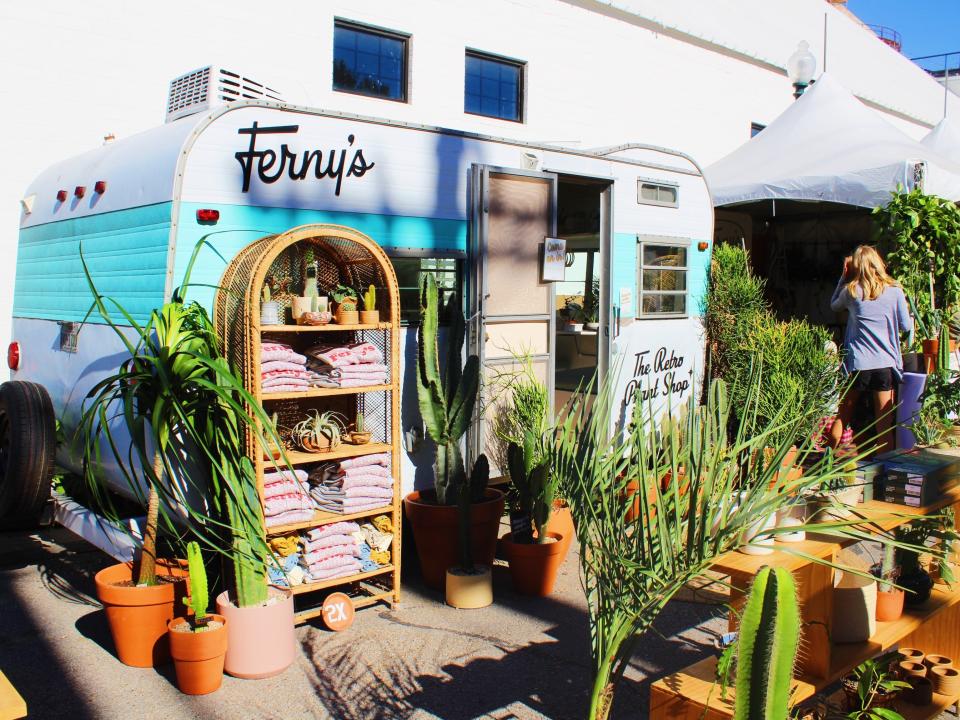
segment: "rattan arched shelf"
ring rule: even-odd
[[[298,596],[298,622],[320,615],[323,596],[335,589],[350,594],[357,608],[383,601],[392,605],[400,600],[400,505],[399,320],[400,312],[398,284],[393,266],[386,254],[371,238],[349,227],[316,223],[258,239],[239,252],[224,273],[214,304],[214,322],[226,356],[241,373],[247,388],[270,415],[276,417],[281,437],[311,410],[335,410],[353,422],[362,411],[366,428],[374,434],[370,442],[363,445],[344,444],[325,453],[306,453],[288,445],[286,455],[295,467],[307,470],[322,463],[376,453],[389,453],[393,483],[393,500],[381,508],[345,515],[316,509],[313,519],[265,528],[269,536],[294,534],[342,520],[367,521],[377,515],[389,515],[393,524],[392,563],[376,571],[295,586],[292,591]],[[306,390],[265,393],[261,381],[261,347],[264,340],[281,341],[301,353],[314,344],[337,345],[370,341],[382,352],[388,370],[385,384],[354,387],[312,387]],[[306,250],[312,251],[321,295],[339,284],[361,289],[371,284],[376,288],[380,321],[375,324],[306,326],[293,324],[289,316],[291,300],[302,289]],[[269,277],[277,291],[274,296],[286,318],[282,325],[261,325],[261,292]],[[264,471],[273,467],[273,460],[251,445],[249,451],[257,471],[258,489],[262,496]]]

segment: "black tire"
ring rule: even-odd
[[[56,434],[55,417],[51,400],[45,388],[35,383],[20,381],[9,381],[0,385],[0,526],[7,528],[24,528],[35,527],[49,498],[56,450]]]

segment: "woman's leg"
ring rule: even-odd
[[[830,432],[830,447],[836,449],[840,444],[843,433],[846,427],[850,426],[856,405],[860,397],[860,391],[850,387],[842,399],[839,406],[837,419],[834,422]]]
[[[893,425],[893,402],[894,390],[888,390],[874,391],[873,396],[877,438],[877,453],[880,454],[894,450]]]

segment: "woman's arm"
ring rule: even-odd
[[[899,330],[903,333],[909,333],[909,341],[912,346],[914,338],[914,321],[904,294],[902,288],[897,288],[897,310]]]
[[[839,312],[843,310],[847,307],[847,299],[851,296],[847,290],[845,278],[842,275],[833,293],[830,304],[831,310],[835,312]]]

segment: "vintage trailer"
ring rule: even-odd
[[[227,264],[243,247],[263,236],[314,222],[354,227],[379,243],[392,258],[400,281],[403,317],[415,325],[418,281],[422,273],[436,273],[442,287],[461,289],[469,324],[468,351],[480,354],[488,373],[513,362],[515,352],[528,353],[559,404],[592,373],[616,371],[619,396],[629,401],[636,393],[677,400],[697,390],[703,354],[700,312],[713,233],[711,198],[698,164],[682,152],[636,144],[577,150],[259,101],[239,102],[182,118],[56,164],[29,187],[19,237],[9,381],[0,394],[3,467],[0,514],[19,523],[34,521],[49,496],[49,473],[56,442],[51,423],[57,417],[68,441],[89,388],[119,363],[124,351],[111,329],[87,317],[92,298],[81,266],[81,251],[100,293],[118,300],[140,323],[172,294],[198,241],[203,237],[216,249],[204,248],[191,281],[216,287]],[[413,371],[404,372],[401,417],[406,442],[400,477],[405,492],[431,483],[432,452],[422,443]],[[102,529],[82,507],[61,499],[55,517],[105,548]],[[414,369],[416,333],[412,326],[401,332],[403,367]],[[57,462],[71,471],[81,470],[69,441],[57,447]],[[117,492],[130,495],[129,488],[108,463],[103,478]],[[189,295],[211,309],[215,290],[194,286]],[[474,450],[484,442],[482,425],[470,441]]]

